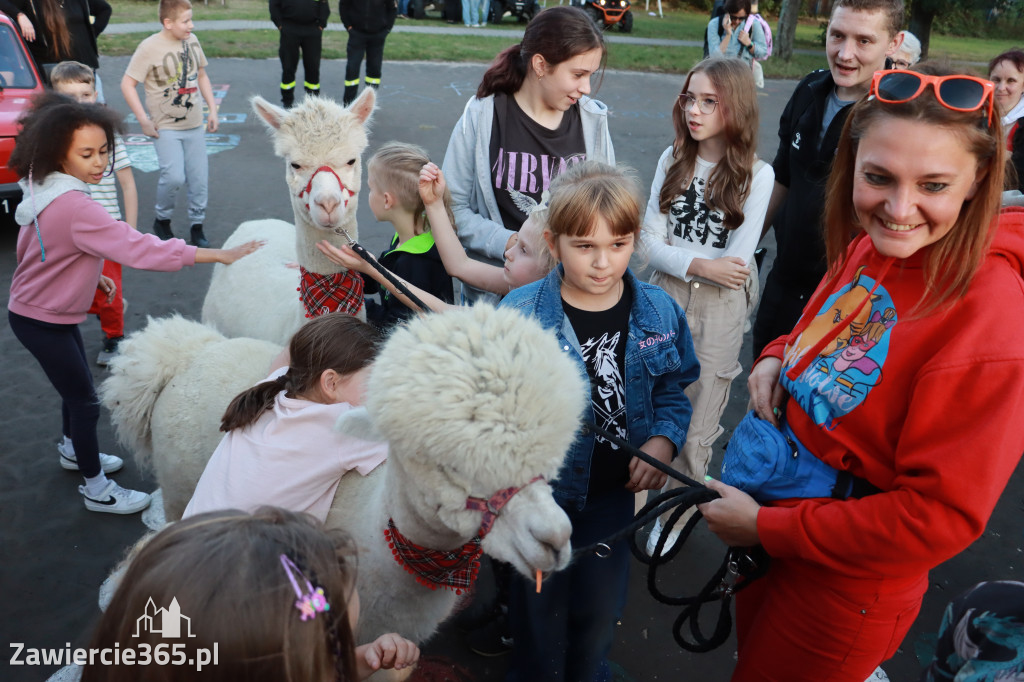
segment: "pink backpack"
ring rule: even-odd
[[[752,25],[755,20],[761,25],[764,34],[767,47],[767,54],[762,58],[757,58],[760,60],[765,60],[772,55],[773,49],[773,42],[771,29],[767,21],[759,14],[753,14],[748,16],[747,20],[744,26],[744,30],[749,34]]]

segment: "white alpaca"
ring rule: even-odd
[[[248,221],[240,225],[224,244],[225,249],[255,239],[266,240],[266,247],[230,267],[215,266],[200,318],[229,337],[262,338],[284,346],[308,316],[299,294],[300,271],[293,266],[297,263],[311,273],[327,277],[347,272],[322,255],[315,244],[325,239],[337,246],[347,243],[343,231],[357,239],[356,212],[361,181],[361,156],[368,143],[366,125],[375,105],[375,91],[368,87],[347,110],[327,97],[306,98],[301,105],[289,110],[280,109],[258,96],[252,98],[253,109],[273,135],[274,153],[285,160],[286,180],[294,214],[294,226],[279,220]],[[322,306],[315,306],[315,315],[323,312]],[[350,307],[347,312],[355,313],[358,307]]]
[[[363,606],[356,639],[368,643],[384,632],[395,632],[422,643],[455,607],[455,591],[424,586],[396,560],[384,537],[389,518],[410,543],[440,551],[464,547],[478,535],[485,514],[468,506],[484,505],[502,490],[517,488],[481,542],[485,553],[511,564],[525,576],[564,568],[570,557],[570,525],[545,480],[555,476],[574,438],[587,395],[585,384],[573,362],[563,355],[554,337],[536,322],[513,311],[481,305],[415,319],[392,334],[374,365],[368,381],[365,408],[345,414],[338,427],[360,437],[382,437],[389,442],[389,459],[366,478],[350,472],[342,478],[326,523],[350,532],[359,550],[358,587]],[[166,497],[195,484],[197,464],[207,461],[220,438],[215,424],[231,396],[249,386],[264,369],[274,349],[241,353],[236,346],[247,339],[224,340],[196,323],[178,319],[155,322],[126,341],[100,392],[110,410],[119,436],[131,448],[149,435],[149,450]],[[184,434],[157,432],[156,423],[189,425],[192,452],[181,452],[173,442]],[[215,376],[197,377],[189,362],[220,366]],[[189,360],[174,359],[184,340],[201,347]],[[208,389],[224,406],[199,405],[196,394]],[[175,334],[166,341],[150,342],[148,335]],[[162,354],[140,353],[144,348],[160,348]],[[167,369],[143,367],[150,363],[165,364]],[[169,378],[161,389],[155,377]],[[149,416],[153,429],[140,423]]]
[[[162,490],[165,515],[168,522],[180,519],[210,456],[223,435],[219,430],[220,420],[231,400],[240,392],[267,377],[271,362],[282,348],[268,341],[246,338],[228,339],[212,328],[176,315],[166,318],[150,319],[146,328],[125,338],[109,376],[100,387],[100,400],[110,408],[118,440],[130,451],[141,468],[152,470]]]

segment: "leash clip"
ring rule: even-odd
[[[734,554],[731,551],[726,566],[726,572],[721,581],[716,591],[723,597],[730,597],[734,594],[736,585],[740,575],[740,571],[739,564]]]

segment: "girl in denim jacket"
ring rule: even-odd
[[[589,160],[560,175],[553,184],[545,241],[559,265],[547,278],[510,292],[501,303],[534,316],[556,333],[562,348],[576,359],[592,385],[592,422],[617,434],[664,463],[671,462],[684,443],[692,409],[683,389],[699,376],[699,367],[683,311],[661,288],[640,282],[627,267],[640,233],[641,206],[635,181],[609,165]],[[609,558],[579,558],[567,569],[551,577],[540,595],[522,581],[513,582],[508,609],[515,645],[507,680],[611,680],[606,656],[612,642],[612,627],[625,597],[630,554],[626,540],[614,543]],[[553,486],[556,497],[573,522],[572,544],[582,546],[605,538],[629,523],[633,515],[635,492],[661,488],[667,476],[584,428],[572,447]]]

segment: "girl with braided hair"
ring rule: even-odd
[[[316,317],[296,332],[289,345],[289,366],[272,373],[269,378],[235,397],[222,417],[221,430],[227,432],[206,466],[182,518],[216,509],[239,508],[248,511],[269,503],[325,519],[342,475],[353,469],[366,476],[387,457],[387,443],[358,440],[333,430],[339,416],[362,404],[365,381],[379,346],[379,334],[367,323],[342,313]]]

